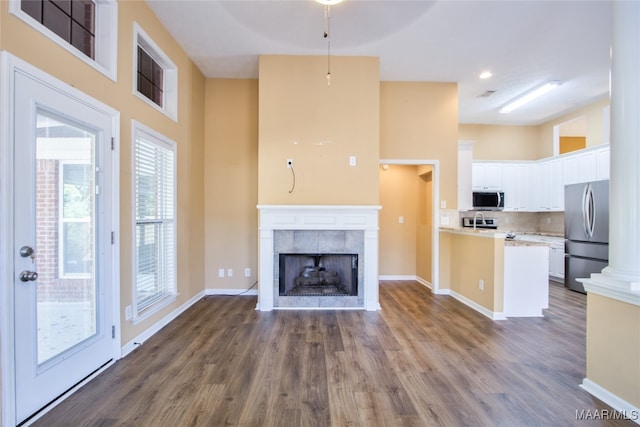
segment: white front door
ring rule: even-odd
[[[76,97],[72,89],[58,88],[16,69],[14,73],[13,120],[13,226],[15,397],[16,419],[18,423],[27,419],[113,359],[115,333],[113,309],[113,294],[116,281],[112,276],[112,217],[110,209],[114,192],[111,176],[112,162],[112,137],[114,116],[86,101],[88,97]]]

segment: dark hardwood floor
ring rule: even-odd
[[[576,412],[611,409],[578,387],[585,375],[585,297],[552,283],[550,305],[544,317],[491,321],[448,296],[433,296],[429,290],[415,282],[381,282],[380,293],[382,311],[287,311],[257,312],[255,296],[209,297],[200,301],[140,347],[34,423],[38,426],[437,426],[635,426],[632,421],[576,420]]]

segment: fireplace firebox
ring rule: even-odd
[[[282,253],[279,256],[279,296],[358,296],[358,254],[316,254]]]

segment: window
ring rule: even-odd
[[[94,59],[95,41],[95,3],[90,0],[59,1],[45,0],[21,0],[21,9],[37,21],[52,31],[68,43],[74,46],[88,57]]]
[[[175,216],[176,206],[176,155],[174,142],[134,121],[134,205],[135,214],[134,283],[134,301],[136,317],[140,317],[154,307],[162,307],[162,302],[170,302],[176,296],[176,220]]]
[[[163,69],[156,61],[139,46],[138,47],[138,77],[137,81],[138,87],[138,91],[156,104],[161,107],[163,106]]]
[[[115,81],[116,81],[117,45],[117,0],[10,0],[9,9],[11,13],[83,61]]]
[[[92,249],[86,237],[92,234],[91,226],[93,198],[93,181],[90,164],[83,164],[60,162],[59,178],[60,184],[59,212],[60,218],[60,260],[59,264],[60,272],[60,277],[84,277],[92,275]]]
[[[134,75],[134,94],[175,121],[177,121],[177,67],[138,25],[134,23],[134,62],[135,66]]]

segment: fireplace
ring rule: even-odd
[[[380,309],[378,298],[378,216],[379,206],[259,205],[260,217],[258,310],[265,311],[276,309],[361,309],[373,311]]]
[[[337,296],[358,296],[358,254],[297,254],[280,254],[279,256],[279,296],[312,296],[316,297]]]

